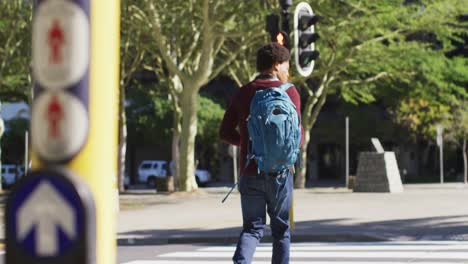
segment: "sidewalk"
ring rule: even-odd
[[[450,184],[430,184],[405,185],[405,191],[399,194],[377,193],[354,193],[344,188],[317,188],[294,191],[294,213],[295,227],[292,233],[292,241],[365,241],[388,240],[468,240],[468,185]],[[121,195],[121,206],[122,210],[119,214],[118,233],[119,244],[209,243],[235,243],[239,235],[242,223],[239,194],[234,191],[223,205],[221,201],[228,190],[227,186],[215,188],[204,188],[199,192],[191,194],[183,194],[177,193],[168,195],[156,194],[152,191],[132,193]],[[271,241],[270,233],[268,229],[263,241]]]

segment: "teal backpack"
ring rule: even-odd
[[[271,88],[257,91],[252,100],[250,106],[250,114],[247,120],[247,125],[249,137],[249,148],[247,156],[247,162],[244,169],[248,166],[251,160],[255,160],[258,168],[258,172],[271,173],[278,173],[293,166],[298,158],[299,152],[299,147],[301,138],[300,119],[295,106],[285,91],[294,85],[290,83],[285,83],[276,88]],[[221,202],[224,203],[227,198],[238,184],[237,181]]]
[[[253,159],[256,161],[259,172],[270,173],[279,172],[291,167],[295,164],[299,154],[299,147],[301,138],[300,119],[295,106],[286,92],[286,90],[293,86],[291,83],[285,83],[276,88],[258,90],[251,101],[250,110],[250,115],[247,120],[247,126],[250,139],[247,161],[247,165]]]

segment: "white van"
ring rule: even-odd
[[[146,183],[150,187],[156,187],[156,178],[163,178],[167,177],[168,173],[172,173],[172,167],[170,171],[168,167],[166,161],[160,160],[145,160],[140,163],[138,170],[138,178],[140,183]],[[204,186],[211,181],[211,175],[209,171],[200,169],[195,169],[195,175],[196,181],[199,186]]]
[[[195,172],[195,178],[198,186],[200,187],[204,187],[207,183],[211,181],[211,175],[209,171],[208,170],[200,169],[196,169]],[[169,167],[170,174],[173,174],[172,169],[173,171],[173,162],[172,160],[169,166],[170,168]]]
[[[156,185],[156,178],[165,178],[167,175],[167,161],[159,160],[143,160],[139,166],[138,171],[138,176],[139,182],[145,183],[149,186],[151,187],[155,187]]]
[[[1,165],[2,185],[4,187],[9,187],[15,183],[16,181],[16,177],[18,172],[17,170],[17,166],[12,164],[3,164]]]
[[[196,181],[198,186],[203,187],[209,182],[211,181],[211,175],[209,171],[208,170],[196,169],[195,174]]]

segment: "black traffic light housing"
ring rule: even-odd
[[[266,17],[266,31],[270,34],[270,38],[272,42],[276,41],[276,37],[279,31],[279,16],[275,14],[271,14]]]
[[[271,14],[266,17],[266,31],[270,34],[270,38],[272,42],[276,42],[289,49],[290,47],[290,40],[289,35],[286,31],[282,30],[280,30],[280,23],[279,25],[280,20],[279,16],[275,14]]]
[[[315,64],[315,60],[319,57],[320,53],[315,48],[315,42],[319,39],[319,35],[315,31],[315,24],[319,21],[319,17],[313,13],[312,9],[309,4],[302,2],[296,6],[296,9],[294,15],[294,38],[295,60],[296,68],[301,75],[305,77],[309,76],[312,72]]]

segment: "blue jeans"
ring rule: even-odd
[[[251,264],[256,247],[263,236],[266,222],[266,212],[268,212],[270,219],[270,224],[273,240],[272,264],[289,264],[290,239],[289,216],[293,187],[293,174],[288,170],[278,177],[264,176],[244,176],[240,178],[239,186],[239,190],[241,194],[241,201],[243,220],[243,229],[241,233],[233,259],[235,264]]]

